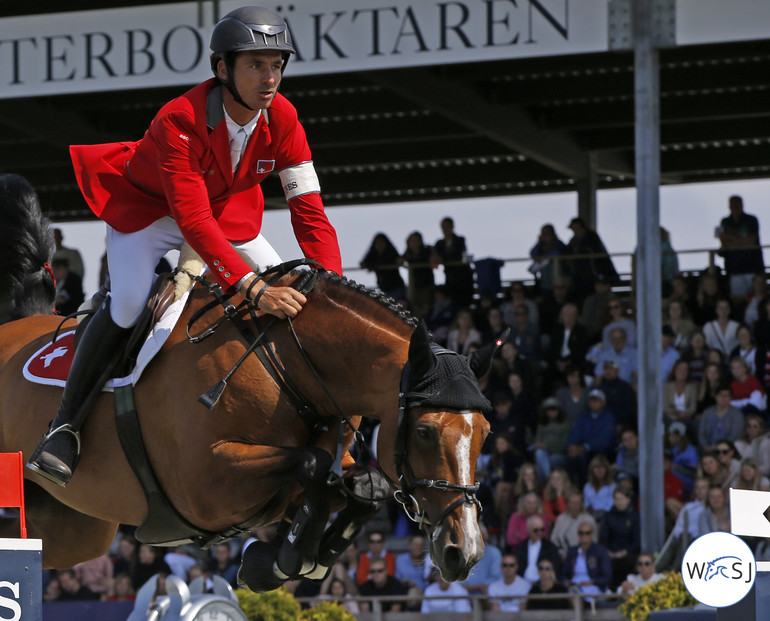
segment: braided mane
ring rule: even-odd
[[[322,271],[318,274],[320,279],[329,281],[349,290],[357,292],[362,294],[378,303],[394,314],[412,328],[416,328],[420,320],[413,315],[404,307],[389,296],[379,291],[370,288],[333,272]]]
[[[0,236],[3,240],[0,246],[0,323],[38,314],[52,314],[55,297],[55,286],[53,274],[46,266],[51,259],[54,248],[53,235],[47,219],[43,216],[37,195],[27,180],[17,174],[0,174]]]

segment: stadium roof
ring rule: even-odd
[[[296,105],[308,135],[327,205],[338,205],[572,191],[594,162],[599,189],[634,186],[634,107],[633,54],[629,51],[605,52],[313,75],[293,75],[291,62],[281,90]],[[670,184],[770,177],[770,39],[664,48],[660,55],[661,124],[661,183]],[[39,193],[44,208],[54,220],[82,220],[91,216],[76,187],[68,156],[68,145],[139,139],[159,107],[186,88],[174,87],[51,95],[0,100],[0,172],[16,172],[28,178]],[[58,1],[44,0],[31,4],[0,0],[0,16],[63,11]],[[67,11],[125,6],[127,1],[68,2]],[[269,208],[285,207],[278,183],[267,182],[265,190]],[[159,4],[139,1],[130,5]]]

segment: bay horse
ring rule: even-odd
[[[208,337],[194,344],[185,332],[188,318],[212,300],[206,282],[194,286],[182,317],[134,389],[134,399],[148,460],[164,495],[178,515],[201,532],[233,536],[258,526],[281,522],[278,542],[253,544],[246,549],[238,579],[255,591],[271,590],[296,577],[323,578],[392,489],[408,514],[427,532],[433,561],[447,581],[463,580],[483,553],[484,545],[479,526],[474,466],[489,426],[482,412],[488,406],[475,381],[486,363],[437,348],[422,325],[389,298],[333,274],[320,271],[302,312],[293,321],[276,320],[264,338],[281,372],[291,378],[288,386],[253,355],[246,356],[211,410],[198,397],[227,374],[249,346],[245,336],[218,305],[203,315],[205,322],[217,325]],[[82,432],[83,447],[79,466],[67,487],[55,486],[31,472],[25,472],[29,536],[42,539],[44,567],[65,568],[106,553],[120,524],[141,525],[151,519],[147,497],[122,449],[117,430],[114,396],[104,391],[97,398]],[[0,219],[4,243],[14,242],[14,256],[0,255],[0,271],[27,285],[15,288],[8,317],[28,315],[0,325],[0,451],[32,452],[57,409],[61,388],[32,384],[22,378],[22,366],[57,331],[62,317],[42,313],[53,306],[44,266],[51,249],[34,192],[20,176],[0,176]],[[329,473],[351,446],[362,415],[379,421],[378,445],[379,470],[346,464],[344,475],[334,478]],[[324,422],[314,434],[301,418],[292,391],[300,394]],[[253,334],[260,334],[255,315],[240,305],[240,316]],[[279,276],[284,284],[307,279],[306,269]]]

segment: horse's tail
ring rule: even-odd
[[[47,220],[42,213],[37,195],[25,178],[15,174],[0,175],[0,264],[0,323],[32,315],[52,313],[55,299],[55,281],[49,264],[54,250],[53,235]]]

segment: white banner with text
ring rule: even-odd
[[[608,50],[608,0],[296,0],[289,4],[261,2],[287,19],[297,52],[289,67],[290,75],[329,74],[343,72],[601,52]],[[246,3],[242,0],[220,0],[216,16],[213,3],[205,1],[1,18],[0,23],[0,99],[69,93],[194,84],[211,75],[208,58],[210,33],[217,18]],[[766,0],[676,0],[676,40],[679,45],[738,40],[770,38],[770,3]],[[627,17],[631,10],[627,1],[612,5]]]
[[[288,4],[263,3],[283,16],[289,25],[297,52],[288,69],[290,75],[331,74],[338,72],[509,59],[518,57],[564,55],[607,50],[607,0],[341,0],[298,1]],[[54,94],[194,84],[210,76],[208,43],[216,19],[212,2],[182,3],[5,18],[0,20],[0,98],[15,98]],[[246,3],[242,1],[225,0],[219,3],[219,17]]]

